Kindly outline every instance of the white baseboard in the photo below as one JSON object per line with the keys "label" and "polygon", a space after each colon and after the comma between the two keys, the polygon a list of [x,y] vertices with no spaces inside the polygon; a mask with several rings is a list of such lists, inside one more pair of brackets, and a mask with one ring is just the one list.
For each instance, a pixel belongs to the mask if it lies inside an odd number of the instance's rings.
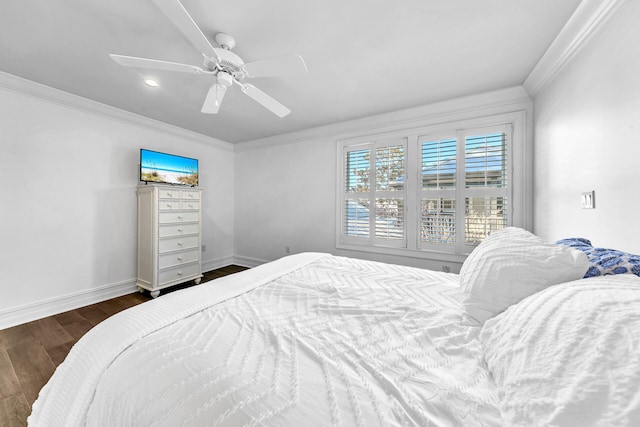
{"label": "white baseboard", "polygon": [[220,268],[225,267],[234,263],[234,256],[228,256],[226,257],[209,260],[202,260],[202,272],[206,272]]}
{"label": "white baseboard", "polygon": [[[11,308],[0,311],[0,330],[89,305],[132,293],[137,292],[136,278],[123,281],[39,301],[21,306]],[[202,261],[202,271],[206,272],[234,264],[246,267],[254,267],[266,263],[267,261],[243,257],[228,256],[221,258]]]}
{"label": "white baseboard", "polygon": [[247,257],[239,256],[233,256],[233,260],[232,264],[244,267],[252,268],[266,263],[270,261],[265,260]]}
{"label": "white baseboard", "polygon": [[47,299],[21,306],[7,309],[0,311],[0,330],[64,312],[100,302],[113,298],[136,292],[136,279],[129,279],[123,281]]}

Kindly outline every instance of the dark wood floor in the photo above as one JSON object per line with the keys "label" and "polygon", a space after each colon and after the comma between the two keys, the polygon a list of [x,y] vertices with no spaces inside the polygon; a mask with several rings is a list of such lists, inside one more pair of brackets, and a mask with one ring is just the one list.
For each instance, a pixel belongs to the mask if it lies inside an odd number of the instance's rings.
{"label": "dark wood floor", "polygon": [[[56,368],[65,358],[72,346],[90,329],[105,319],[118,312],[151,299],[148,293],[141,294],[134,293],[6,329],[0,331],[0,427],[25,426],[27,418],[31,411],[31,406],[36,399],[40,390],[51,376]],[[204,273],[203,282],[245,270],[245,267],[230,266]],[[165,293],[192,286],[191,282],[163,291]]]}

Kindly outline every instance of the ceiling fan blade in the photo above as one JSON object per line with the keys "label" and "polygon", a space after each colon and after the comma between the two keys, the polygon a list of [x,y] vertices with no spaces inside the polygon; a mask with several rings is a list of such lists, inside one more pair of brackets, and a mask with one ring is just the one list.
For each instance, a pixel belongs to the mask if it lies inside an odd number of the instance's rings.
{"label": "ceiling fan blade", "polygon": [[277,101],[273,98],[254,86],[250,84],[242,84],[241,87],[242,92],[271,111],[279,117],[282,118],[289,114],[291,111],[286,107]]}
{"label": "ceiling fan blade", "polygon": [[196,66],[185,64],[142,58],[112,54],[108,55],[117,63],[124,66],[131,67],[151,69],[171,71],[182,72],[197,74],[204,72],[202,68]]}
{"label": "ceiling fan blade", "polygon": [[200,52],[211,58],[217,58],[218,56],[213,47],[184,7],[178,0],[153,0],[154,2],[174,24]]}
{"label": "ceiling fan blade", "polygon": [[281,75],[307,72],[307,67],[302,57],[298,55],[292,56],[263,60],[244,64],[244,69],[249,77],[259,77]]}
{"label": "ceiling fan blade", "polygon": [[219,83],[215,83],[209,90],[204,102],[201,112],[209,114],[217,114],[227,89],[227,87]]}

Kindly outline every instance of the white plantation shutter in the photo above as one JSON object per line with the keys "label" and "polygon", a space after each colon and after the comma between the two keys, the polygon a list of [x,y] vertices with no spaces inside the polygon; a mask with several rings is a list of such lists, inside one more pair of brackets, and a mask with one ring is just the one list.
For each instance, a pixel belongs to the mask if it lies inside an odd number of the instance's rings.
{"label": "white plantation shutter", "polygon": [[405,143],[386,146],[377,147],[375,151],[375,179],[376,183],[375,216],[375,239],[402,241],[405,235],[404,220],[405,216],[404,201],[405,153]]}
{"label": "white plantation shutter", "polygon": [[345,168],[347,172],[346,181],[346,191],[350,193],[365,192],[369,191],[369,181],[370,161],[371,149],[362,149],[348,152],[345,158]]}
{"label": "white plantation shutter", "polygon": [[343,180],[345,184],[341,203],[342,219],[342,227],[341,240],[349,243],[401,247],[405,246],[406,237],[405,228],[405,175],[406,139],[389,141],[364,143],[353,147],[346,147],[343,156]]}
{"label": "white plantation shutter", "polygon": [[421,173],[419,179],[421,208],[419,233],[419,240],[424,248],[432,244],[453,246],[456,241],[456,228],[455,205],[457,169],[457,138],[432,139],[421,135],[418,140],[421,157]]}
{"label": "white plantation shutter", "polygon": [[345,180],[346,185],[344,189],[345,196],[344,200],[345,204],[343,209],[344,219],[344,235],[351,237],[370,237],[369,222],[370,200],[369,196],[370,190],[371,148],[367,148],[347,152],[344,159],[345,163],[344,169],[346,173]]}
{"label": "white plantation shutter", "polygon": [[511,126],[500,126],[493,128],[489,128],[467,131],[462,134],[464,146],[464,180],[465,184],[464,195],[464,242],[458,243],[463,247],[470,248],[479,244],[492,231],[504,228],[509,224],[508,217],[509,210],[508,203],[508,171],[510,164],[508,153],[508,149],[511,137]]}
{"label": "white plantation shutter", "polygon": [[480,243],[491,231],[505,227],[507,223],[508,158],[509,126],[499,126],[488,128],[457,132],[453,135],[446,137],[419,136],[418,141],[418,151],[421,156],[421,172],[419,180],[420,218],[419,235],[419,246],[424,249],[441,250],[455,252],[463,252]]}

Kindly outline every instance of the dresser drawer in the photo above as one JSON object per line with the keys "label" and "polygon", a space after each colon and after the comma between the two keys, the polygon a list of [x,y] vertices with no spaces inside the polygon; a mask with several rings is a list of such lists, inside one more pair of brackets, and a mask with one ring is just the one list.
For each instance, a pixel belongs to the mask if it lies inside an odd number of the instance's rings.
{"label": "dresser drawer", "polygon": [[181,204],[179,201],[169,200],[159,200],[158,205],[159,210],[180,210],[181,208]]}
{"label": "dresser drawer", "polygon": [[164,224],[170,223],[189,222],[197,222],[199,219],[199,213],[196,211],[192,212],[160,212],[158,215],[158,219],[159,223]]}
{"label": "dresser drawer", "polygon": [[178,189],[164,188],[160,188],[158,191],[158,197],[161,199],[180,199],[181,195],[180,190]]}
{"label": "dresser drawer", "polygon": [[195,223],[190,223],[186,224],[178,224],[160,225],[158,232],[159,237],[163,237],[178,236],[188,234],[195,234],[199,232],[199,224]]}
{"label": "dresser drawer", "polygon": [[158,243],[158,247],[159,253],[164,253],[179,250],[191,248],[199,248],[199,236],[183,236],[171,238],[167,238],[159,239]]}
{"label": "dresser drawer", "polygon": [[199,201],[183,200],[181,203],[181,208],[184,210],[199,210],[199,205],[200,207]]}
{"label": "dresser drawer", "polygon": [[159,270],[158,275],[159,286],[162,286],[163,284],[182,279],[189,280],[188,277],[200,276],[200,267],[198,263],[194,263],[171,268],[163,270]]}
{"label": "dresser drawer", "polygon": [[199,191],[187,190],[182,190],[182,192],[181,196],[183,200],[199,200],[200,198],[200,193]]}
{"label": "dresser drawer", "polygon": [[199,260],[199,249],[194,249],[188,251],[178,252],[159,255],[158,264],[158,269],[163,269],[169,267],[177,266],[190,263],[195,262]]}

